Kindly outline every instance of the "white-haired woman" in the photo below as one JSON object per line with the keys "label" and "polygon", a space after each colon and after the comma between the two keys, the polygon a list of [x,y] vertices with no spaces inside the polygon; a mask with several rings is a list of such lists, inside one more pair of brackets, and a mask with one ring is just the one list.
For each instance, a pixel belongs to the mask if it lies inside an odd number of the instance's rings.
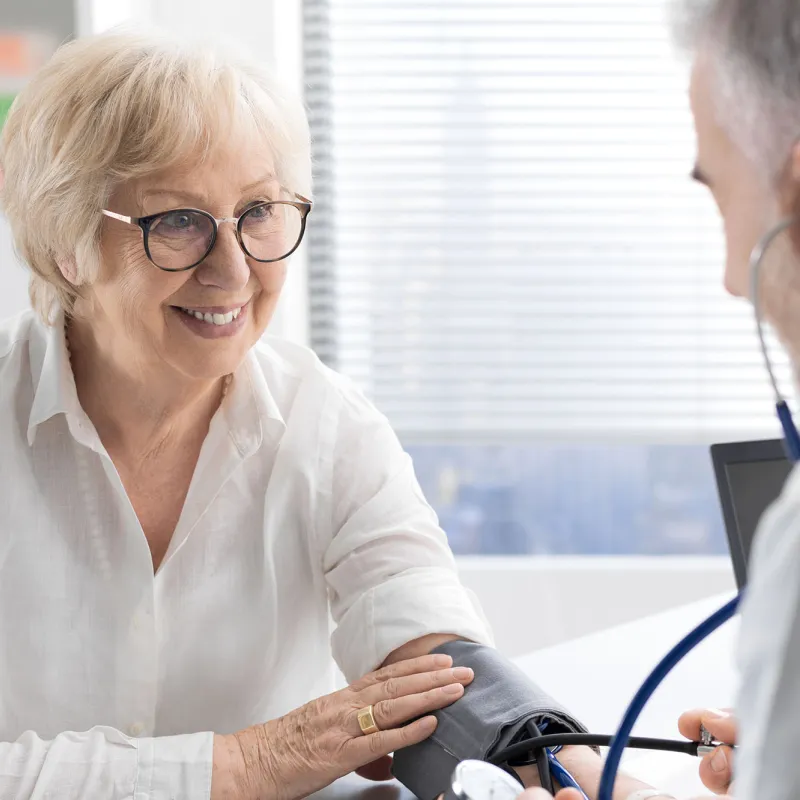
{"label": "white-haired woman", "polygon": [[[430,714],[459,700],[475,673],[438,650],[465,638],[466,650],[492,644],[483,614],[458,580],[446,539],[388,422],[350,384],[321,365],[311,352],[275,339],[261,340],[283,288],[288,259],[300,243],[310,209],[310,143],[303,107],[247,62],[148,35],[112,33],[66,45],[17,97],[0,139],[2,203],[21,257],[30,268],[33,310],[0,327],[0,468],[6,499],[0,506],[0,798],[284,798],[304,796],[354,769],[374,779],[389,777],[387,754],[430,737],[438,721]],[[560,757],[589,784],[599,776],[600,760],[589,748],[566,748]],[[351,686],[327,696],[331,650]]]}
{"label": "white-haired woman", "polygon": [[[116,33],[69,44],[21,91],[2,133],[3,205],[20,255],[32,271],[31,295],[35,309],[0,327],[0,468],[5,487],[0,508],[0,743],[0,798],[299,797],[358,767],[385,778],[385,754],[429,736],[437,721],[427,713],[457,700],[473,675],[430,649],[454,636],[490,643],[483,615],[457,577],[445,537],[421,494],[410,463],[385,420],[357,391],[302,349],[276,340],[259,344],[281,294],[289,257],[300,243],[311,206],[309,137],[301,103],[283,94],[258,70],[198,47],[183,47],[155,37]],[[331,648],[352,686],[306,704],[329,690],[329,608],[336,623]],[[358,710],[372,707],[377,733],[359,723]]]}

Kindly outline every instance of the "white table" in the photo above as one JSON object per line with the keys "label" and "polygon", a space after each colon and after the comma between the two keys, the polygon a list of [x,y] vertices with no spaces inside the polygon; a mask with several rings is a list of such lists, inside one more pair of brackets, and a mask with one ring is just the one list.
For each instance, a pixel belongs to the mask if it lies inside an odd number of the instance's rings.
{"label": "white table", "polygon": [[[540,685],[565,705],[595,733],[613,733],[630,698],[651,669],[684,634],[724,604],[731,596],[722,596],[709,599],[554,646],[517,659],[516,663]],[[731,622],[689,655],[657,691],[635,730],[636,735],[678,738],[676,723],[679,712],[694,707],[727,707],[733,705],[736,684],[732,657],[737,622]],[[626,771],[679,797],[705,793],[697,777],[697,759],[679,754],[629,752],[625,761]],[[413,796],[399,784],[374,784],[349,776],[314,796],[319,799],[358,798],[362,800],[412,800]]]}

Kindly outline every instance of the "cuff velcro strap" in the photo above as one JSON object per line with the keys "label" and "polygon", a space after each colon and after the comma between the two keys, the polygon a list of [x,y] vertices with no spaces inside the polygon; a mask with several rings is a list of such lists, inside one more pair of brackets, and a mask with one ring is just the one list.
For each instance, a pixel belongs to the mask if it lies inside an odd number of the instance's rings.
{"label": "cuff velcro strap", "polygon": [[393,775],[421,800],[432,800],[447,788],[455,766],[462,760],[471,759],[487,760],[516,739],[531,719],[537,724],[548,721],[548,732],[587,732],[585,727],[564,708],[537,686],[517,667],[493,648],[464,641],[451,641],[433,650],[453,657],[453,666],[471,667],[475,674],[474,680],[465,690],[464,696],[450,706],[434,713],[438,720],[436,731],[426,740],[394,754]]}

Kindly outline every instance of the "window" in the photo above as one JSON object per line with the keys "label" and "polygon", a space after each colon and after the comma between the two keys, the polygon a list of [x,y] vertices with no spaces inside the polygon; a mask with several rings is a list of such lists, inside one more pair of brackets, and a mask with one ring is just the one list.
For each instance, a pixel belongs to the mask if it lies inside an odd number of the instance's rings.
{"label": "window", "polygon": [[687,178],[694,161],[694,138],[686,94],[688,70],[672,47],[665,0],[306,0],[304,8],[306,79],[316,165],[316,203],[309,246],[312,343],[324,360],[355,379],[384,411],[415,458],[424,488],[439,512],[458,552],[717,552],[725,547],[706,445],[716,441],[777,435],[768,387],[746,305],[729,299],[720,287],[723,257],[720,226],[711,200]]}

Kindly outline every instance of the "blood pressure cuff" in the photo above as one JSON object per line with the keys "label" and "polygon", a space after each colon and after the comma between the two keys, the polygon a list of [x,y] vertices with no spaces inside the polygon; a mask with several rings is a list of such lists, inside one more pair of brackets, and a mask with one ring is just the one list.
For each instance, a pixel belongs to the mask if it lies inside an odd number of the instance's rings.
{"label": "blood pressure cuff", "polygon": [[536,685],[518,668],[493,648],[465,641],[451,641],[437,648],[433,652],[451,655],[454,666],[471,667],[474,672],[474,679],[460,699],[451,705],[435,713],[438,723],[436,730],[427,740],[395,752],[392,771],[394,776],[421,800],[432,800],[447,789],[454,769],[459,762],[468,759],[488,760],[496,753],[524,737],[526,724],[531,720],[539,726],[547,721],[547,733],[587,732],[586,728],[565,709]]}

